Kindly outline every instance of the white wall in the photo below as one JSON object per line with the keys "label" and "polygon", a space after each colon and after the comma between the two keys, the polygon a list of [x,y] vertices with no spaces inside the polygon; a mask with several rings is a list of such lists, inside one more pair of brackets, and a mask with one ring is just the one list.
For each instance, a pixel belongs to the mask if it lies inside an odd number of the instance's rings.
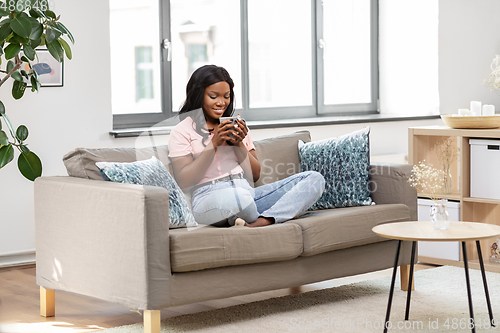
{"label": "white wall", "polygon": [[434,0],[379,0],[379,77],[380,107],[381,113],[410,115],[419,114],[439,114],[438,67],[438,2]]}
{"label": "white wall", "polygon": [[[108,146],[116,144],[107,133],[112,127],[112,117],[110,111],[110,94],[108,1],[90,0],[85,1],[63,0],[56,0],[54,11],[61,16],[61,21],[71,30],[76,40],[73,50],[73,60],[64,62],[64,87],[42,88],[38,94],[27,91],[22,100],[14,101],[10,94],[11,81],[1,88],[0,97],[6,107],[7,113],[15,125],[26,124],[31,132],[27,142],[31,150],[38,154],[42,161],[45,175],[66,174],[61,158],[65,153],[78,146]],[[33,207],[33,183],[23,178],[17,170],[17,153],[16,159],[0,171],[0,186],[1,190],[0,209],[0,255],[28,251],[35,249]]]}
{"label": "white wall", "polygon": [[457,108],[470,108],[470,101],[480,101],[484,104],[492,104],[496,106],[497,114],[500,110],[500,96],[482,84],[491,72],[490,65],[495,55],[500,53],[500,40],[498,32],[500,31],[500,0],[439,0],[439,7],[439,86],[442,114],[457,113]]}
{"label": "white wall", "polygon": [[[27,92],[23,100],[15,101],[10,96],[10,88],[3,88],[0,97],[6,106],[8,114],[16,125],[23,123],[30,128],[29,147],[43,159],[44,175],[66,175],[61,156],[77,147],[120,147],[136,145],[136,139],[111,139],[108,134],[112,127],[110,92],[108,2],[96,0],[81,1],[57,0],[55,10],[75,36],[77,42],[73,47],[74,60],[65,62],[64,88],[44,88],[37,94]],[[500,15],[500,5],[494,0],[439,0],[439,97],[442,113],[456,109],[474,98],[493,104],[500,110],[500,99],[480,84],[489,72],[489,65],[495,53],[500,53],[500,40],[494,40],[500,24],[495,21]],[[33,209],[33,184],[21,177],[14,162],[0,171],[0,184],[2,192],[0,204],[0,266],[6,254],[33,251],[35,247]],[[313,141],[347,133],[370,124],[372,155],[407,154],[407,127],[442,123],[439,119],[413,122],[397,122],[310,127]],[[413,92],[411,96],[391,105],[391,111],[405,113],[408,107],[419,101],[419,97],[433,99],[434,89]],[[256,140],[272,136],[293,132],[302,128],[281,128],[254,131],[253,135]],[[382,54],[380,60],[385,69],[393,73],[402,69],[395,62],[392,68],[388,57],[395,55],[387,52]],[[403,80],[386,80],[384,94],[395,95],[391,90],[400,91]],[[406,14],[408,18],[424,13],[418,12],[418,7]],[[156,137],[158,143],[168,143],[168,136]],[[426,22],[416,19],[414,26],[417,30]],[[407,54],[414,51],[411,46],[405,46]],[[405,79],[410,80],[414,72],[410,70]],[[401,0],[381,0],[381,4],[392,2]],[[466,27],[460,24],[471,21]],[[400,44],[394,43],[397,50]]]}

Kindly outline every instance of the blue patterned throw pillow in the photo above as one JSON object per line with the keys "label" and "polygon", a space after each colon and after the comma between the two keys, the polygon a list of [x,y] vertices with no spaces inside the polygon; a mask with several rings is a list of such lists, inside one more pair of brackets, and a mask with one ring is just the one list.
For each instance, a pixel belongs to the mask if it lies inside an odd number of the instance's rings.
{"label": "blue patterned throw pillow", "polygon": [[169,206],[170,228],[174,228],[190,226],[196,226],[197,224],[185,197],[182,191],[168,171],[168,170],[162,162],[153,156],[151,159],[129,163],[109,162],[99,162],[95,163],[103,176],[103,180],[110,180],[114,182],[156,186],[167,188],[169,195]]}
{"label": "blue patterned throw pillow", "polygon": [[299,154],[301,171],[313,170],[321,173],[325,179],[325,189],[322,196],[310,209],[311,210],[367,205],[373,204],[370,195],[370,176],[369,137],[370,127],[365,128],[336,138],[327,139],[308,143],[299,142]]}

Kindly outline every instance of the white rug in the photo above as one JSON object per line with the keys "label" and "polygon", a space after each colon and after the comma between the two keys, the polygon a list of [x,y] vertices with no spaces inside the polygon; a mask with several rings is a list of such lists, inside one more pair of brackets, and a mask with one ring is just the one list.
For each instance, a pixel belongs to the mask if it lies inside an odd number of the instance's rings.
{"label": "white rug", "polygon": [[[297,332],[382,332],[390,287],[390,277],[389,277],[300,294],[280,297],[215,310],[169,318],[162,321],[162,332],[244,333]],[[406,292],[400,291],[398,275],[397,279],[390,318],[392,327],[388,332],[471,332],[468,328],[469,313],[464,268],[444,266],[438,268],[422,270],[415,273],[415,289],[412,293],[409,321],[403,321],[406,303]],[[490,327],[481,274],[479,270],[470,270],[472,293],[477,332],[491,332],[500,331],[499,327]],[[500,321],[500,274],[487,272],[487,278],[494,317]],[[143,324],[137,324],[104,330],[105,333],[143,332]]]}

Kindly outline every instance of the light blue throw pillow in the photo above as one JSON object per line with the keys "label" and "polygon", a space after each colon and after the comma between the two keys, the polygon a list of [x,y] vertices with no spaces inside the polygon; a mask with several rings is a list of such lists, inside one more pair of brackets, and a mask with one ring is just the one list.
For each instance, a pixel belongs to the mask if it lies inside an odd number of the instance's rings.
{"label": "light blue throw pillow", "polygon": [[365,128],[339,137],[306,143],[299,141],[299,154],[301,171],[307,171],[311,170],[319,172],[325,177],[325,189],[322,196],[309,210],[335,208],[366,205],[372,205],[370,186],[370,162],[369,137],[370,127]]}
{"label": "light blue throw pillow", "polygon": [[151,159],[129,163],[109,162],[97,162],[95,163],[103,176],[104,180],[110,180],[114,182],[156,186],[166,188],[169,194],[169,227],[174,228],[196,226],[197,224],[187,201],[182,191],[170,174],[168,170],[162,162],[153,156]]}

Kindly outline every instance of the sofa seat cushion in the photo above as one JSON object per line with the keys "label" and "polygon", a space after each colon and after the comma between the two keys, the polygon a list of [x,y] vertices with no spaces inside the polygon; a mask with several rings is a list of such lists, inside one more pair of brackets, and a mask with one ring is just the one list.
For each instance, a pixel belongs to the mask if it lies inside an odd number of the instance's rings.
{"label": "sofa seat cushion", "polygon": [[410,215],[409,208],[403,204],[385,204],[381,205],[351,207],[323,210],[308,212],[296,219],[286,223],[292,224],[297,224],[302,228],[304,244],[304,250],[301,256],[310,256],[326,252],[378,242],[386,240],[372,232],[372,228],[377,225],[384,223],[404,221],[410,221]]}
{"label": "sofa seat cushion", "polygon": [[195,228],[170,230],[170,254],[172,272],[186,272],[221,267],[288,260],[296,258],[302,253],[303,248],[302,229],[298,224],[286,223],[259,228],[239,227],[221,228],[209,226],[199,226]]}

